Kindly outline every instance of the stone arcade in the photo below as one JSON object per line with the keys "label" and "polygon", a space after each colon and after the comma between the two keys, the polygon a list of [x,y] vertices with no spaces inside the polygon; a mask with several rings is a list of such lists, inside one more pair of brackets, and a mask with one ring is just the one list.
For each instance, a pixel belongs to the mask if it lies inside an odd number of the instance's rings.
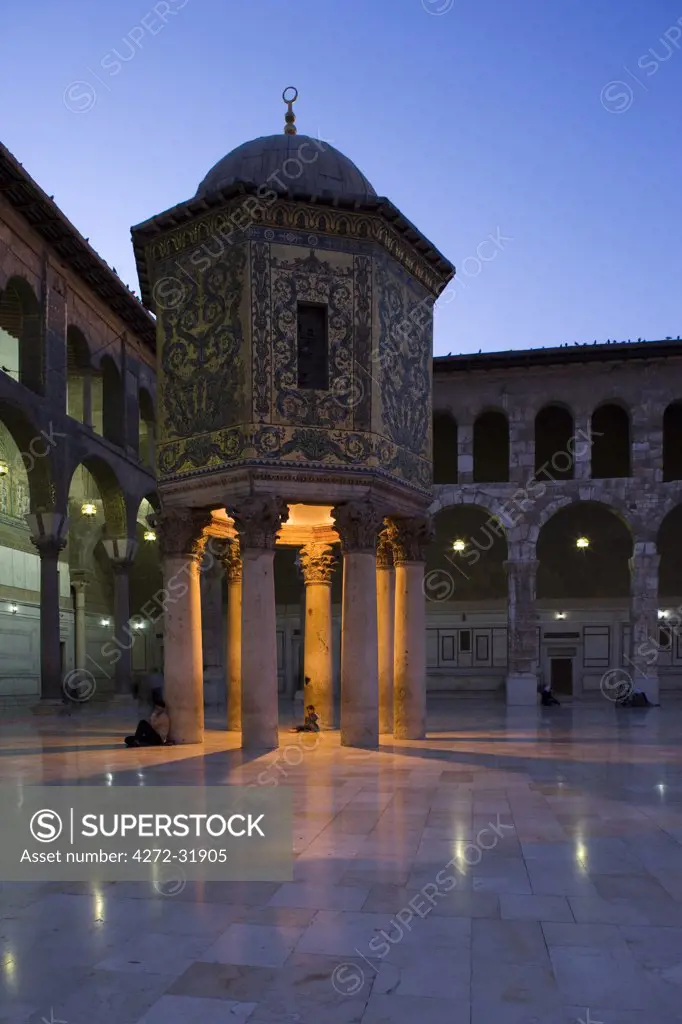
{"label": "stone arcade", "polygon": [[203,734],[200,563],[208,538],[223,538],[229,583],[230,728],[241,726],[244,747],[276,747],[278,720],[276,612],[273,564],[276,544],[299,547],[306,592],[304,673],[324,726],[333,725],[331,582],[335,549],[340,545],[343,561],[341,656],[341,735],[344,745],[376,746],[380,727],[406,739],[424,736],[426,675],[423,570],[430,529],[426,514],[431,501],[431,373],[433,301],[455,270],[387,199],[380,198],[353,164],[331,146],[297,134],[290,102],[285,133],[244,144],[219,162],[202,182],[196,197],[132,229],[144,301],[157,315],[159,411],[158,484],[162,510],[158,523],[168,599],[165,612],[165,691],[178,741],[199,742]]}

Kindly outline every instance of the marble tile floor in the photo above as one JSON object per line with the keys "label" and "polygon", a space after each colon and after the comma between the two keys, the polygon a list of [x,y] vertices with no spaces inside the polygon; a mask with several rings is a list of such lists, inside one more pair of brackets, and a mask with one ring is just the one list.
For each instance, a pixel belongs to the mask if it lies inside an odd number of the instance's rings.
{"label": "marble tile floor", "polygon": [[302,739],[282,729],[280,751],[253,759],[237,749],[238,738],[211,724],[203,746],[126,751],[118,742],[129,726],[120,713],[5,717],[0,723],[0,784],[211,785],[251,783],[291,787],[295,810],[293,881],[189,883],[173,897],[140,883],[0,884],[0,1023],[5,1024],[151,1024],[247,1022],[255,1024],[518,1024],[682,1024],[682,704],[670,703],[660,709],[617,711],[608,703],[553,709],[507,709],[470,700],[431,703],[428,740],[414,743],[383,737],[379,751],[341,749],[337,732]]}

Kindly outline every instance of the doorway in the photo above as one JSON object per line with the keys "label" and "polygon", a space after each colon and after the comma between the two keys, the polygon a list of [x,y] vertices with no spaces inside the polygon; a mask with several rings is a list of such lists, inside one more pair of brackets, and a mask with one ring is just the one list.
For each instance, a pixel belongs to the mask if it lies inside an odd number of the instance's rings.
{"label": "doorway", "polygon": [[552,657],[550,661],[550,683],[553,693],[568,696],[573,695],[573,659],[564,657],[557,658]]}

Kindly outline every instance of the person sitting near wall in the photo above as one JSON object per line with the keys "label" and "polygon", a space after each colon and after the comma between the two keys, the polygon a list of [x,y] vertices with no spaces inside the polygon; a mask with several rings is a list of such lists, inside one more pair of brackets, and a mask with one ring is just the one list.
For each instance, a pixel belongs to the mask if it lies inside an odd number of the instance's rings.
{"label": "person sitting near wall", "polygon": [[552,706],[560,706],[560,702],[555,698],[552,692],[550,684],[545,684],[541,689],[540,693],[541,697],[541,704],[543,707]]}
{"label": "person sitting near wall", "polygon": [[306,709],[307,713],[303,725],[295,727],[292,731],[295,732],[320,732],[319,720],[319,716],[316,714],[314,705],[310,704]]}
{"label": "person sitting near wall", "polygon": [[155,746],[169,744],[170,720],[165,703],[158,691],[153,696],[152,709],[149,721],[143,719],[138,723],[135,734],[125,738],[126,747]]}

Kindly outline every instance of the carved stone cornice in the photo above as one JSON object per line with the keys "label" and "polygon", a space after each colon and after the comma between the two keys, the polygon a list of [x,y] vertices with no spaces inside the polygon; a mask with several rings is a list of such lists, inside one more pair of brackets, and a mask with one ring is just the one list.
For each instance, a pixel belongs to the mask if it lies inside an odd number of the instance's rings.
{"label": "carved stone cornice", "polygon": [[288,505],[282,498],[274,496],[247,497],[228,509],[229,515],[233,518],[239,537],[241,549],[249,548],[263,550],[274,550],[278,532],[282,524],[288,517]]}
{"label": "carved stone cornice", "polygon": [[203,530],[211,523],[211,510],[181,508],[179,509],[167,509],[154,516],[154,525],[158,532],[160,552],[162,557],[185,556],[198,559],[202,556],[206,540]]}
{"label": "carved stone cornice", "polygon": [[434,540],[435,534],[431,520],[426,517],[391,518],[387,530],[393,550],[394,562],[396,566],[411,562],[424,562],[426,558],[426,551],[428,547]]}
{"label": "carved stone cornice", "polygon": [[301,548],[299,554],[299,561],[305,585],[316,584],[331,584],[332,577],[337,561],[329,544],[321,543],[310,543]]}
{"label": "carved stone cornice", "polygon": [[385,517],[385,510],[380,508],[373,502],[369,500],[349,502],[337,506],[332,509],[332,516],[335,522],[336,529],[341,539],[341,545],[344,553],[353,552],[376,552],[377,536]]}
{"label": "carved stone cornice", "polygon": [[394,570],[394,560],[393,549],[390,537],[390,531],[387,526],[379,534],[377,548],[377,570]]}
{"label": "carved stone cornice", "polygon": [[221,541],[222,549],[218,555],[224,568],[228,584],[237,583],[242,583],[242,577],[243,565],[241,557],[239,541],[226,541]]}

